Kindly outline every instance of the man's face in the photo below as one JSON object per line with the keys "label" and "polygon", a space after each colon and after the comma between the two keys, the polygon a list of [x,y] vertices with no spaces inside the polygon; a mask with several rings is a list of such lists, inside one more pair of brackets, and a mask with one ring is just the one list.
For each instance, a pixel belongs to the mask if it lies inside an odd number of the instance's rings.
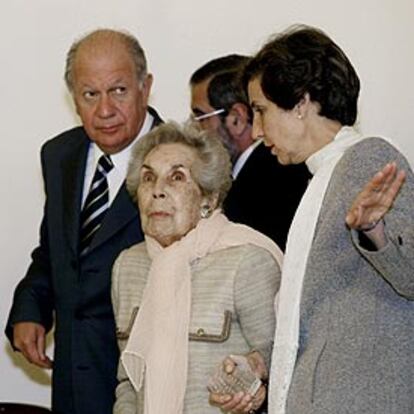
{"label": "man's face", "polygon": [[[207,130],[216,133],[227,150],[233,163],[239,155],[239,151],[235,142],[231,134],[219,115],[213,115],[213,116],[197,121],[203,130]],[[209,102],[208,95],[208,86],[211,79],[208,79],[200,83],[191,85],[191,108],[193,116],[198,116],[210,113],[216,110],[217,108],[212,107]]]}
{"label": "man's face", "polygon": [[73,94],[77,112],[90,139],[96,143],[105,153],[112,154],[119,152],[130,144],[137,136],[145,119],[148,99],[152,82],[152,78],[149,74],[143,82],[139,81],[133,61],[126,48],[121,42],[106,44],[102,41],[91,44],[86,44],[78,50],[73,67],[73,75],[74,81]]}

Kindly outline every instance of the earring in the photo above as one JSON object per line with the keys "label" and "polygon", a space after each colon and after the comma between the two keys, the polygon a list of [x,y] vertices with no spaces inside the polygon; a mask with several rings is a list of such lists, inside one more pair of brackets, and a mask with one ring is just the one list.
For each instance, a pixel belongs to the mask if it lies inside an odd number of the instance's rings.
{"label": "earring", "polygon": [[201,208],[200,212],[201,218],[207,218],[209,217],[211,212],[210,210],[210,206],[208,205],[203,205]]}
{"label": "earring", "polygon": [[298,114],[297,117],[297,118],[301,120],[303,118],[302,114]]}

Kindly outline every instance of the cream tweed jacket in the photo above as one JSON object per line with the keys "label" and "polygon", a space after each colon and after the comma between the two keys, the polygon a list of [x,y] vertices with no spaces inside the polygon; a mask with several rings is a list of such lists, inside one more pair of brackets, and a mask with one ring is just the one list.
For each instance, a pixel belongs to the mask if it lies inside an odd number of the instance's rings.
{"label": "cream tweed jacket", "polygon": [[[209,405],[207,383],[216,366],[229,354],[243,354],[253,349],[259,350],[269,362],[275,325],[275,319],[273,307],[275,295],[280,285],[280,270],[273,258],[265,249],[246,244],[217,251],[202,258],[192,264],[192,298],[189,343],[189,359],[187,385],[184,403],[184,413],[198,414],[220,413],[219,408]],[[140,243],[122,252],[114,264],[112,283],[112,300],[116,322],[118,343],[121,353],[126,344],[135,318],[138,313],[151,262],[146,250],[145,243]],[[118,369],[118,384],[114,409],[114,414],[137,414],[143,412],[143,391],[136,393],[128,379],[121,363]]]}

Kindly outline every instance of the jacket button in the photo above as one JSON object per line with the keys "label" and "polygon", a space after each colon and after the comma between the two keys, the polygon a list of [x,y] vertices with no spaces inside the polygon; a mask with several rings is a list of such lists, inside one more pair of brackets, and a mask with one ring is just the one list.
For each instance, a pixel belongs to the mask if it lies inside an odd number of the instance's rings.
{"label": "jacket button", "polygon": [[205,332],[203,328],[199,328],[196,333],[198,335],[196,336],[203,337],[205,334]]}

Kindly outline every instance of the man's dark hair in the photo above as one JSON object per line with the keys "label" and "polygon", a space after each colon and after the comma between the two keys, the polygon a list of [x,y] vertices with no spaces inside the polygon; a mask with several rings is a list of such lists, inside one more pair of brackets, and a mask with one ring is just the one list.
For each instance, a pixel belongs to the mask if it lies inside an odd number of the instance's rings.
{"label": "man's dark hair", "polygon": [[244,65],[249,58],[246,56],[235,54],[228,55],[213,59],[206,63],[195,71],[192,75],[190,79],[190,84],[192,85],[197,84],[203,82],[208,79],[217,74],[223,72],[236,69]]}
{"label": "man's dark hair", "polygon": [[[234,104],[241,103],[245,105],[249,112],[249,123],[252,119],[252,114],[248,99],[241,80],[241,76],[242,66],[240,70],[231,70],[226,72],[222,72],[214,76],[209,83],[207,91],[208,95],[208,99],[211,106],[216,109],[220,109],[222,108],[226,110],[225,114],[228,114]],[[246,62],[249,60],[246,57]]]}
{"label": "man's dark hair", "polygon": [[267,99],[273,102],[280,107],[287,110],[293,109],[298,102],[308,93],[312,101],[320,104],[320,115],[339,122],[343,125],[354,125],[357,115],[357,103],[360,87],[360,83],[357,73],[348,58],[336,43],[320,30],[309,26],[297,25],[278,35],[268,42],[250,61],[245,67],[243,75],[243,85],[246,90],[249,81],[256,78],[260,80],[262,90]]}

